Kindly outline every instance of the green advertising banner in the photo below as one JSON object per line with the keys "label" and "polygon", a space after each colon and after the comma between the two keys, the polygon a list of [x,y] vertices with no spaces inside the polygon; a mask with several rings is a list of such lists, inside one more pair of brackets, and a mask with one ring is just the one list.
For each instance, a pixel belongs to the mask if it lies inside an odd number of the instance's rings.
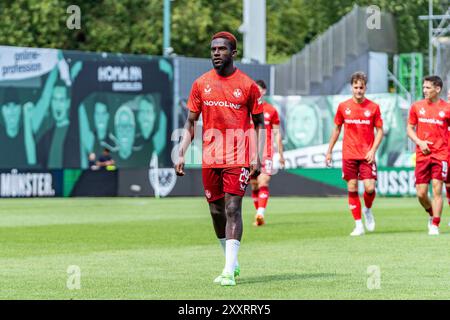
{"label": "green advertising banner", "polygon": [[[379,167],[378,170],[376,188],[378,196],[392,196],[396,197],[409,196],[416,196],[415,181],[414,168],[408,167]],[[346,183],[342,178],[342,172],[340,168],[317,168],[313,169],[305,168],[287,169],[288,173],[302,177],[312,181],[321,183],[330,186],[344,190],[347,189]],[[359,190],[362,195],[364,190],[362,182],[359,183]],[[307,186],[303,185],[302,188],[307,189]]]}

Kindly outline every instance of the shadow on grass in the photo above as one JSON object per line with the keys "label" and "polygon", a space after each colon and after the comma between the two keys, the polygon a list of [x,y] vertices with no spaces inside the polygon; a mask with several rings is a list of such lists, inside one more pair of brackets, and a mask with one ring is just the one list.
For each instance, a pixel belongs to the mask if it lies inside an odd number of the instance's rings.
{"label": "shadow on grass", "polygon": [[266,275],[254,277],[245,277],[238,280],[240,285],[251,284],[265,282],[281,281],[304,280],[318,278],[333,278],[339,276],[335,273],[310,273],[306,274],[294,273],[289,274],[282,274]]}

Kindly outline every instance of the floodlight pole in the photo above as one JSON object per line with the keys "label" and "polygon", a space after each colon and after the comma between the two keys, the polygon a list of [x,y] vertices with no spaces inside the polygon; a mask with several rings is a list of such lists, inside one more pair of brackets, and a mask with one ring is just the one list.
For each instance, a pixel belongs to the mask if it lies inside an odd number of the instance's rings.
{"label": "floodlight pole", "polygon": [[170,9],[171,4],[171,0],[164,0],[163,29],[163,55],[165,56],[169,55],[171,50],[170,45],[170,29],[171,7]]}
{"label": "floodlight pole", "polygon": [[429,74],[433,74],[433,28],[433,21],[431,18],[433,14],[433,0],[429,0],[429,17],[430,17],[428,25],[429,30]]}
{"label": "floodlight pole", "polygon": [[[442,24],[448,19],[450,19],[450,6],[445,15],[433,15],[433,1],[429,0],[429,12],[428,16],[419,16],[419,20],[428,20],[429,34],[429,74],[433,73],[437,70],[433,70],[434,63],[433,50],[433,43],[436,36],[442,36],[450,31],[449,27],[445,28],[442,28]],[[433,20],[441,20],[438,28],[433,28]],[[435,35],[434,32],[439,32],[439,35]]]}

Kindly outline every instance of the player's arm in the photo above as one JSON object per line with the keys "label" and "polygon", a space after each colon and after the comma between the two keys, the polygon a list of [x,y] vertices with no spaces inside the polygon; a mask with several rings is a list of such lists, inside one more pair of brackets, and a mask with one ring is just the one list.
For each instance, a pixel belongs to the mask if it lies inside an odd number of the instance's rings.
{"label": "player's arm", "polygon": [[417,136],[415,128],[416,128],[416,125],[409,123],[408,122],[407,128],[407,132],[408,136],[421,150],[424,155],[430,154],[430,150],[428,146],[429,145],[434,144],[431,142],[426,140],[422,140]]}
{"label": "player's arm", "polygon": [[285,160],[283,154],[284,151],[282,142],[282,138],[280,130],[280,125],[273,125],[273,129],[275,141],[276,141],[279,154],[280,157],[279,160],[281,168],[284,168],[285,164]]}
{"label": "player's arm", "polygon": [[199,118],[200,112],[189,111],[189,114],[184,126],[183,134],[179,149],[178,160],[175,166],[175,170],[177,175],[182,176],[184,175],[184,168],[185,160],[184,158],[186,151],[194,137],[194,133],[195,123]]}
{"label": "player's arm", "polygon": [[369,163],[370,163],[374,162],[375,158],[376,151],[377,151],[380,144],[383,138],[384,134],[382,126],[380,127],[376,127],[376,134],[372,148],[370,149],[366,155],[365,160]]}
{"label": "player's arm", "polygon": [[254,174],[259,172],[261,167],[261,160],[263,156],[264,149],[266,140],[266,133],[264,120],[264,116],[263,112],[258,114],[252,114],[252,118],[254,125],[256,133],[256,141],[257,151],[256,162],[250,165],[250,176],[254,175]]}
{"label": "player's arm", "polygon": [[332,151],[339,137],[341,131],[342,125],[335,125],[335,127],[333,128],[329,143],[329,146],[326,155],[326,164],[327,166],[331,166],[332,156]]}

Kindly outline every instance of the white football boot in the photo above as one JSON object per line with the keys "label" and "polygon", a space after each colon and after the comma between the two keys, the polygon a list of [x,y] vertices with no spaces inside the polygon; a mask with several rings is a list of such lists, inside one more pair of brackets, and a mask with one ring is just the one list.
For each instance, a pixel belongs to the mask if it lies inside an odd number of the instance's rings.
{"label": "white football boot", "polygon": [[433,224],[432,224],[429,229],[429,233],[427,234],[432,235],[439,235],[439,227]]}
{"label": "white football boot", "polygon": [[359,236],[364,235],[365,232],[364,229],[363,225],[360,219],[358,224],[358,222],[356,222],[356,225],[354,229],[350,235],[351,236]]}
{"label": "white football boot", "polygon": [[375,229],[375,222],[373,214],[371,209],[363,207],[363,212],[365,219],[365,225],[366,229],[370,232],[373,232]]}

